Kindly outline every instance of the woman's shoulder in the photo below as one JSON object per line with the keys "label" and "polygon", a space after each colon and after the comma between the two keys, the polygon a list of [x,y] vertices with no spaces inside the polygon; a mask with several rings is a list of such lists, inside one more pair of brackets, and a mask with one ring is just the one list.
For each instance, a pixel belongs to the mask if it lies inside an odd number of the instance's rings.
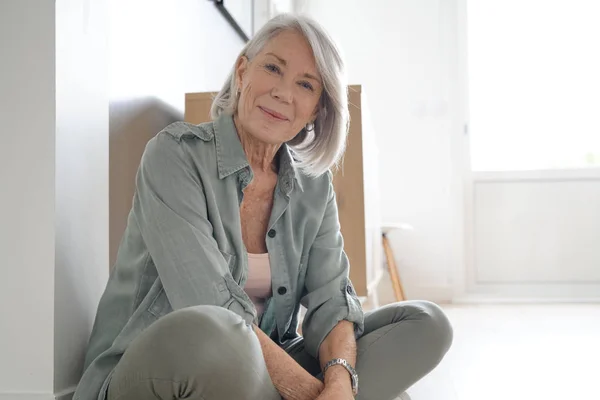
{"label": "woman's shoulder", "polygon": [[170,136],[179,141],[187,139],[200,139],[204,141],[212,141],[214,138],[214,124],[212,121],[203,123],[197,125],[182,121],[178,121],[173,123],[172,123],[160,131],[158,135],[164,134]]}
{"label": "woman's shoulder", "polygon": [[304,189],[308,188],[314,190],[320,191],[324,188],[328,188],[333,182],[333,173],[330,169],[321,174],[317,176],[313,176],[306,173],[296,166],[296,179],[300,181]]}
{"label": "woman's shoulder", "polygon": [[180,121],[172,123],[164,128],[149,141],[142,157],[142,165],[153,164],[164,166],[177,166],[189,168],[196,168],[201,167],[208,170],[216,168],[216,162],[215,147],[213,143],[214,135],[214,128],[212,122],[196,125],[189,123]]}
{"label": "woman's shoulder", "polygon": [[318,176],[313,176],[306,174],[299,169],[297,169],[295,178],[299,185],[299,190],[295,194],[302,199],[311,203],[316,206],[318,203],[326,204],[331,193],[329,192],[334,190],[333,185],[333,173],[329,170]]}

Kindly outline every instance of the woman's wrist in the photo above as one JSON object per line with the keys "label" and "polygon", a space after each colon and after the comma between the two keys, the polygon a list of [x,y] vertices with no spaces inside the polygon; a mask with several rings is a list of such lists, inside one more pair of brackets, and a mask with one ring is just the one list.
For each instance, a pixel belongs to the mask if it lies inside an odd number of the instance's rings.
{"label": "woman's wrist", "polygon": [[339,365],[336,365],[329,368],[328,369],[324,376],[324,382],[325,386],[336,385],[347,386],[352,389],[352,382],[351,377],[347,370],[343,366]]}
{"label": "woman's wrist", "polygon": [[309,395],[311,396],[310,399],[313,400],[320,395],[324,388],[325,384],[318,379],[313,377],[313,379],[311,383],[311,387]]}
{"label": "woman's wrist", "polygon": [[285,400],[314,400],[321,392],[324,386],[322,382],[311,375],[290,356],[274,342],[257,326],[253,324],[253,329],[259,340],[267,368],[272,381],[276,389]]}
{"label": "woman's wrist", "polygon": [[279,391],[284,400],[313,400],[317,398],[324,389],[324,384],[319,380],[309,375],[310,379],[299,382],[298,381],[296,386],[292,388],[290,387],[282,388]]}

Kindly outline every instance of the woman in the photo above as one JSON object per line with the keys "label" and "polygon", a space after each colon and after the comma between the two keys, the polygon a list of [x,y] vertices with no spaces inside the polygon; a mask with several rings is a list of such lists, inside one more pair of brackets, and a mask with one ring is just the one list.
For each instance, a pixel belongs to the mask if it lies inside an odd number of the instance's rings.
{"label": "woman", "polygon": [[[450,347],[452,333],[447,319],[438,307],[429,302],[407,302],[389,305],[364,315],[348,276],[349,264],[344,252],[330,170],[343,153],[348,121],[346,85],[340,53],[322,29],[309,18],[287,15],[273,18],[243,49],[225,85],[213,102],[213,122],[196,126],[178,122],[167,127],[148,143],[140,164],[133,206],[114,268],[99,306],[85,362],[85,371],[74,399],[88,400],[93,398],[113,400],[184,399],[220,400],[235,399],[317,399],[322,400],[393,399],[436,366]],[[299,304],[306,306],[302,338],[297,333]]]}

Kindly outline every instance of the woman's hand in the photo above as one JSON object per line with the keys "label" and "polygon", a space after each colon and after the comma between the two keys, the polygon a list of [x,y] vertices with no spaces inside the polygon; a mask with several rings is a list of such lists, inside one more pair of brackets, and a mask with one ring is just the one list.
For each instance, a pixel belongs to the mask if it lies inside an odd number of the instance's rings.
{"label": "woman's hand", "polygon": [[354,398],[351,387],[347,385],[335,383],[330,384],[325,386],[325,387],[318,397],[314,400],[353,400]]}
{"label": "woman's hand", "polygon": [[253,329],[260,343],[268,372],[275,387],[284,400],[313,400],[318,397],[323,389],[323,382],[311,375],[257,326],[253,324]]}

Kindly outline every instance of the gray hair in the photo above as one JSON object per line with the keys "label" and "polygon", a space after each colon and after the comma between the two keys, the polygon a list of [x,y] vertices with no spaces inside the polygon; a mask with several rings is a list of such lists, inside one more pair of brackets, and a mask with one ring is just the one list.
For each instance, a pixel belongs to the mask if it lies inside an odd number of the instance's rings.
{"label": "gray hair", "polygon": [[[268,21],[244,47],[238,57],[246,56],[251,61],[273,37],[286,30],[295,30],[303,35],[312,49],[315,59],[317,69],[323,81],[323,90],[319,103],[313,130],[308,131],[304,128],[291,140],[287,143],[292,151],[298,166],[308,176],[319,176],[338,164],[345,150],[349,121],[347,85],[344,64],[340,51],[333,40],[317,22],[305,16],[286,14],[281,14]],[[223,113],[233,114],[237,111],[238,87],[235,77],[235,64],[222,88],[213,101],[211,108],[211,119],[216,119]]]}

